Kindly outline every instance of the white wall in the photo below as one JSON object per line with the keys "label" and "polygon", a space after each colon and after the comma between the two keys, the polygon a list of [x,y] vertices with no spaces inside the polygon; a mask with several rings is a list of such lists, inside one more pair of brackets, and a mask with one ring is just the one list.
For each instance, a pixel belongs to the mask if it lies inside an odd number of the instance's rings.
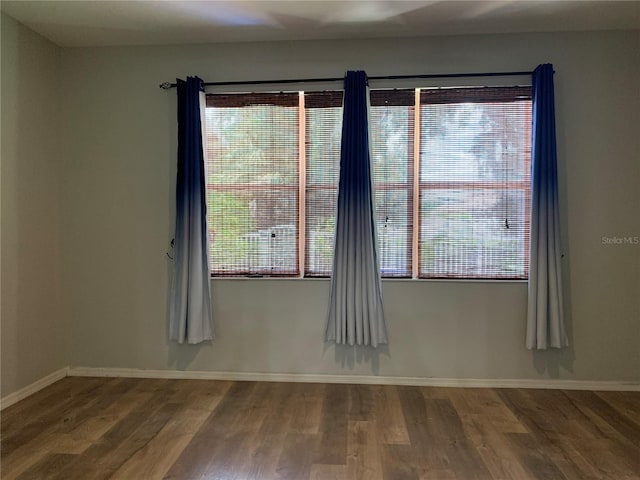
{"label": "white wall", "polygon": [[[63,54],[66,146],[64,188],[65,284],[68,288],[72,338],[71,363],[79,366],[255,372],[277,372],[478,378],[539,378],[640,380],[640,246],[602,246],[602,236],[640,236],[639,89],[640,71],[638,31],[586,33],[437,37],[430,38],[166,47],[64,49]],[[529,70],[546,61],[555,65],[561,196],[565,247],[565,284],[571,348],[534,354],[524,348],[526,283],[383,281],[391,345],[377,353],[322,344],[328,280],[212,280],[216,342],[202,346],[180,346],[168,343],[166,305],[169,265],[165,254],[172,232],[176,142],[175,91],[160,91],[157,84],[195,73],[207,81],[338,76],[348,69],[364,69],[371,75],[484,71]]]}
{"label": "white wall", "polygon": [[68,326],[62,313],[60,180],[62,175],[59,138],[61,113],[59,72],[60,48],[2,14],[1,141],[1,283],[2,287],[1,310],[1,397],[5,396],[69,364],[69,352],[65,339],[68,333]]}

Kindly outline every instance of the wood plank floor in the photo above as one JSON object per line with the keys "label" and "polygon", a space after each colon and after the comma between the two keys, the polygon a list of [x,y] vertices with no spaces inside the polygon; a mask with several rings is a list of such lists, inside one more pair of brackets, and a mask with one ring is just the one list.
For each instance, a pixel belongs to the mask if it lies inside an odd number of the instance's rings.
{"label": "wood plank floor", "polygon": [[318,384],[68,377],[1,412],[1,479],[181,479],[287,479],[294,480],[349,479],[443,479],[610,479],[621,480],[640,479],[640,393],[514,389],[472,389]]}

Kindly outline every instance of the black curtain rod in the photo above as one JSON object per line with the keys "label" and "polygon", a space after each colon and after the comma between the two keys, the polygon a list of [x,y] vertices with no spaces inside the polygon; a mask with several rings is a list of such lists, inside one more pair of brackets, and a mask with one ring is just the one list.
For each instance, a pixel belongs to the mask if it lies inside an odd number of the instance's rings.
{"label": "black curtain rod", "polygon": [[[460,78],[483,77],[516,76],[521,76],[530,75],[534,72],[528,71],[513,71],[511,72],[496,72],[474,73],[427,74],[419,75],[402,75],[380,76],[371,76],[367,78],[370,80],[391,80],[414,79]],[[287,79],[277,80],[232,81],[226,82],[203,82],[203,86],[225,86],[248,85],[279,84],[306,83],[313,82],[318,83],[344,81],[344,77],[334,77],[332,78]],[[177,87],[176,83],[165,82],[158,85],[163,89],[169,89]]]}

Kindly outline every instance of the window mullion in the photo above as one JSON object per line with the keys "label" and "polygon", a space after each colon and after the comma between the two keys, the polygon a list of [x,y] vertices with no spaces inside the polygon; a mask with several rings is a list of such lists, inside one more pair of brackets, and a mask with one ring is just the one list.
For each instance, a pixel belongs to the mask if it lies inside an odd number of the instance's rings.
{"label": "window mullion", "polygon": [[412,214],[413,218],[412,241],[412,256],[411,260],[412,268],[412,278],[419,278],[419,264],[420,256],[419,245],[420,223],[420,144],[421,140],[420,129],[420,88],[415,88],[414,115],[414,137],[413,166],[413,207]]}
{"label": "window mullion", "polygon": [[305,96],[303,91],[299,91],[298,116],[298,151],[299,157],[298,208],[298,239],[297,252],[299,276],[304,277],[305,268],[306,236],[306,135]]}

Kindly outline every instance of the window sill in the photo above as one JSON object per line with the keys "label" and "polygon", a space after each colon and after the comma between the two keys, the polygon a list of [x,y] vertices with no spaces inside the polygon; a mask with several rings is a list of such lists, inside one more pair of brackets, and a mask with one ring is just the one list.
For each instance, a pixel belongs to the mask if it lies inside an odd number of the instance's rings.
{"label": "window sill", "polygon": [[[469,279],[462,278],[440,279],[408,278],[382,278],[383,283],[474,283],[528,283],[527,279]],[[228,280],[233,281],[308,281],[312,282],[315,281],[326,282],[330,281],[330,277],[305,277],[251,276],[217,276],[210,277],[210,281],[224,281]]]}

